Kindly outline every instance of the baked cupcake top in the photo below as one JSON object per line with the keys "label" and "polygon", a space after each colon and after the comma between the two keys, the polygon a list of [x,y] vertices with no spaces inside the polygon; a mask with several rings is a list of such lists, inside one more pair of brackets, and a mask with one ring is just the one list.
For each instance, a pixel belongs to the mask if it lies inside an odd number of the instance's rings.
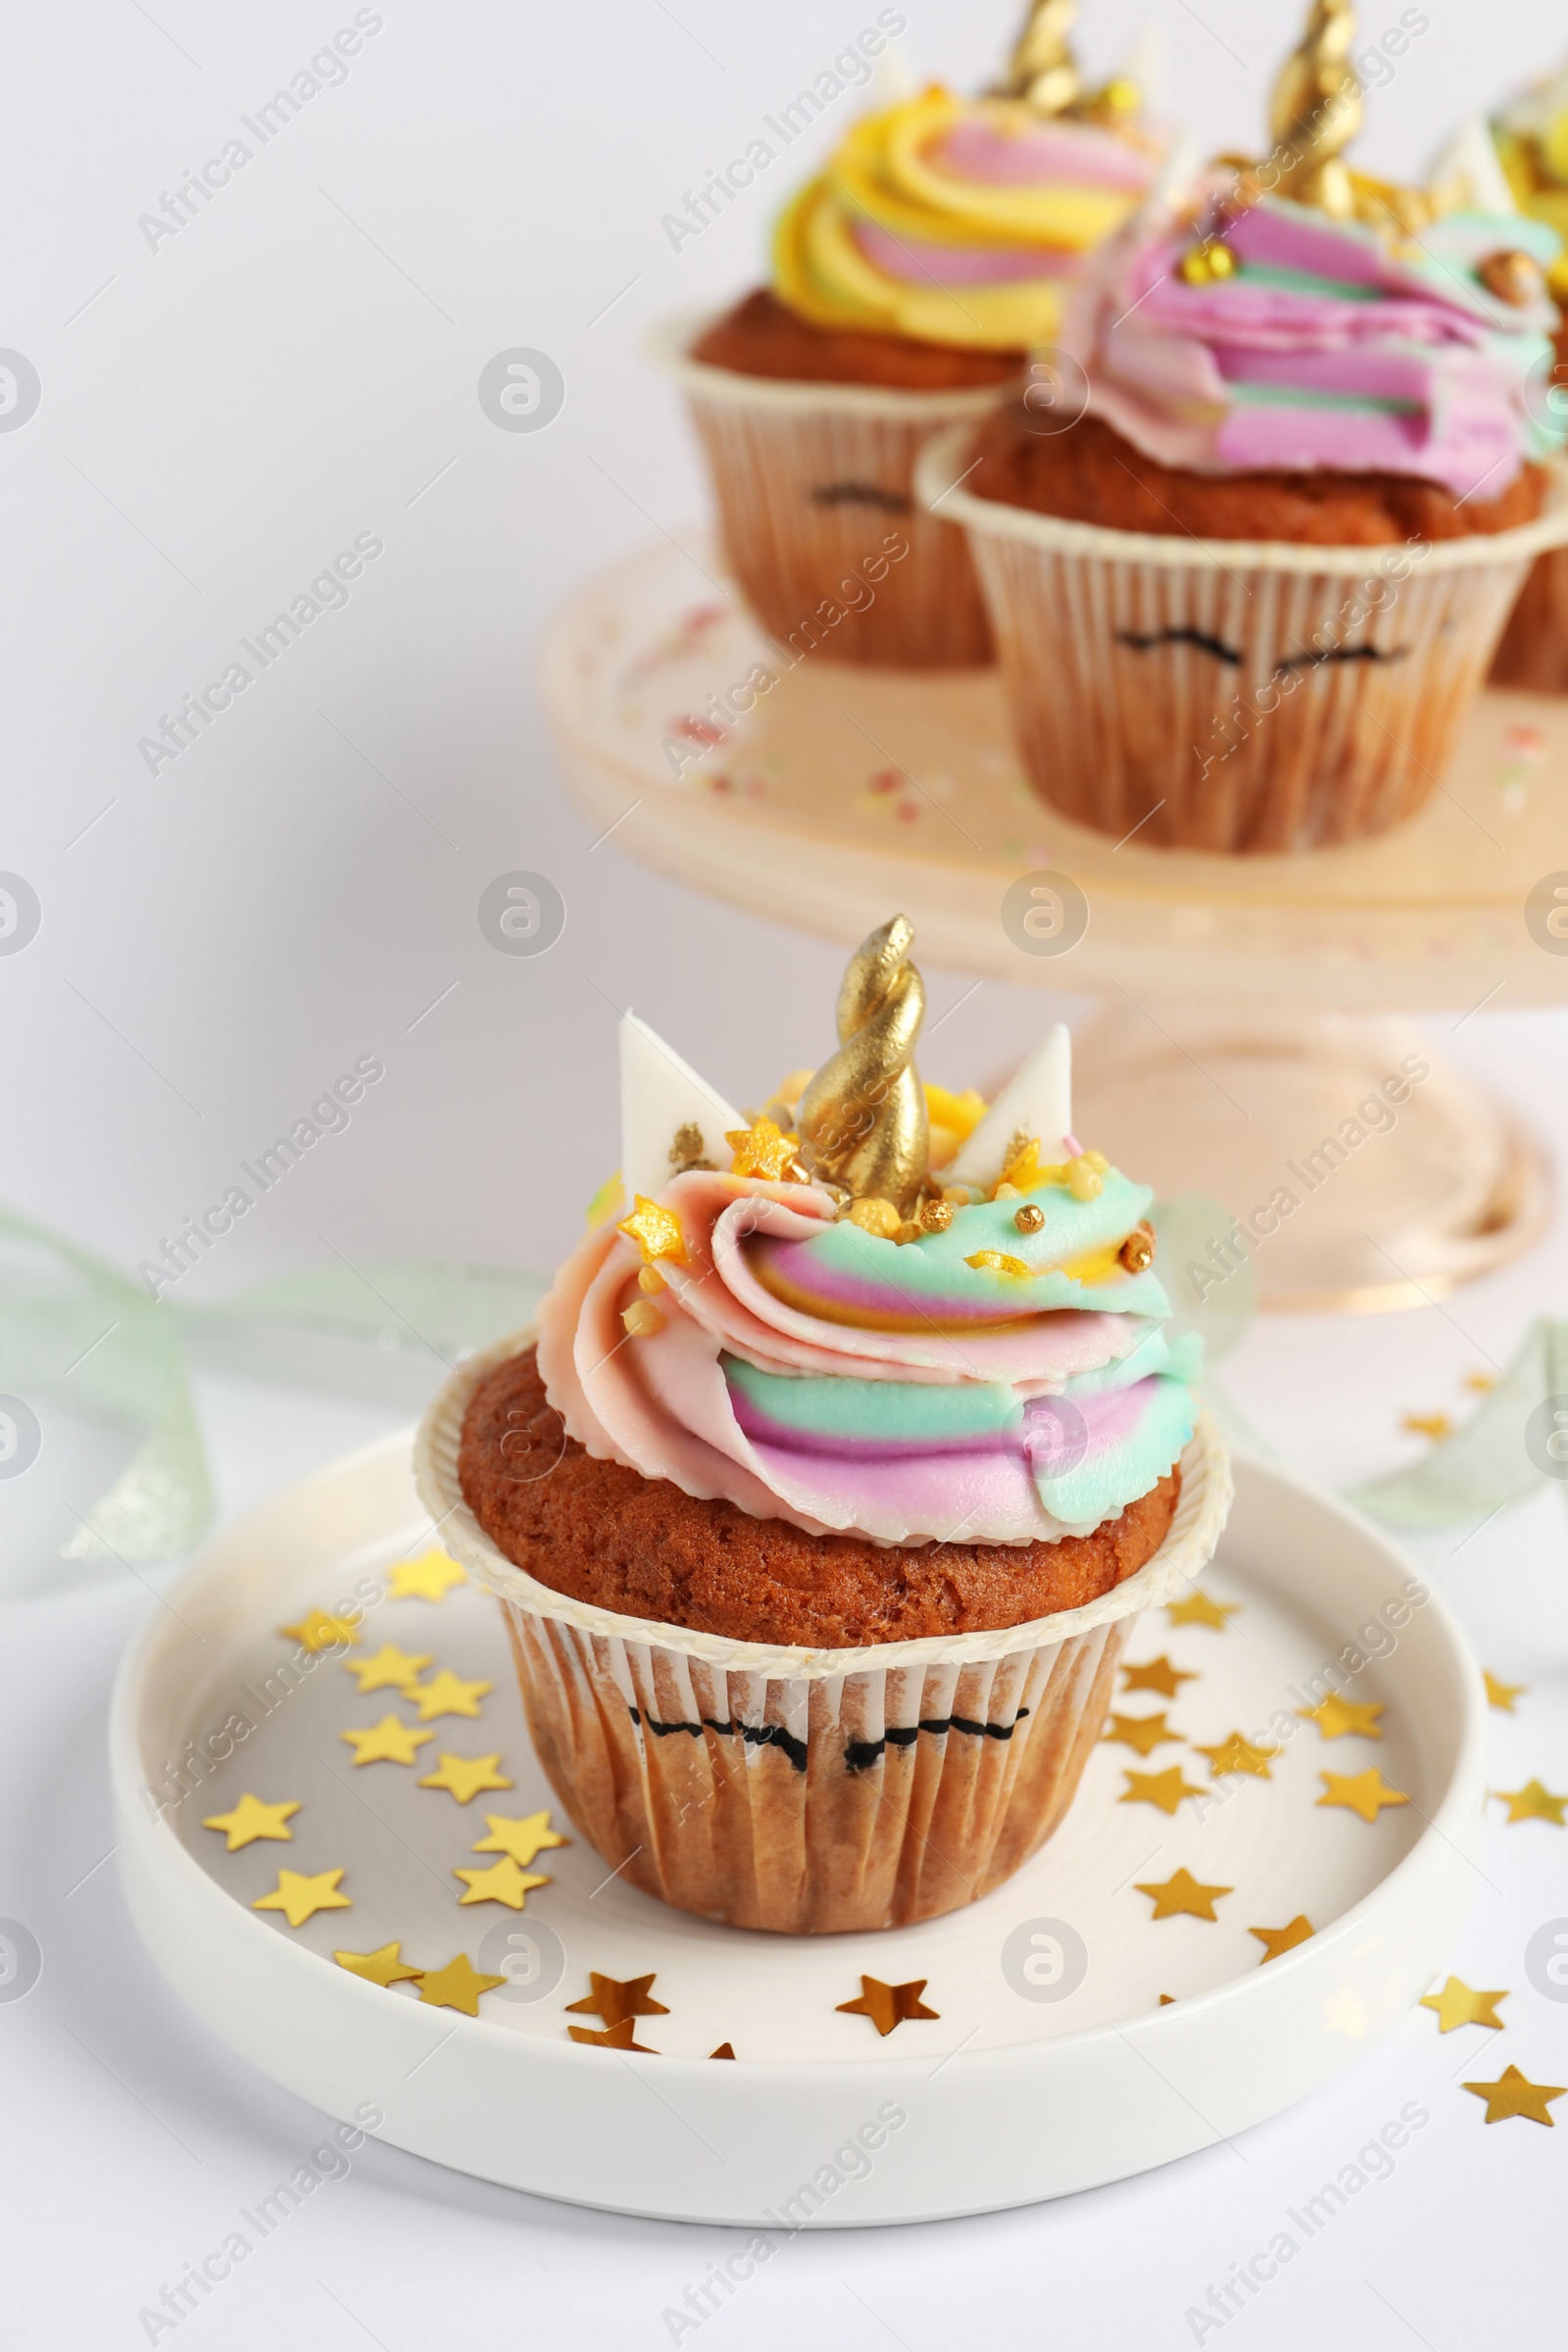
{"label": "baked cupcake top", "polygon": [[1029,11],[1003,88],[985,98],[963,99],[940,85],[857,122],[820,174],[784,211],[773,240],[774,292],[792,311],[817,327],[880,332],[965,349],[1013,351],[1055,340],[1063,291],[1088,255],[1124,224],[1149,194],[1159,162],[1159,141],[1139,122],[1140,93],[1122,76],[1092,96],[1082,93],[1067,38],[1075,12],[1071,0],[1037,0]]}
{"label": "baked cupcake top", "polygon": [[540,1309],[538,1363],[551,1403],[588,1453],[814,1535],[855,1534],[880,1544],[1025,1544],[1093,1532],[1155,1486],[1179,1458],[1193,1431],[1197,1343],[1166,1338],[1169,1301],[1152,1264],[1151,1195],[1071,1135],[1069,1039],[1058,1027],[991,1104],[921,1086],[911,1060],[924,1004],[907,922],[900,916],[862,944],[840,994],[838,1051],[812,1077],[803,1072],[761,1113],[738,1113],[632,1015],[621,1026],[623,1172]]}
{"label": "baked cupcake top", "polygon": [[1559,302],[1568,303],[1568,63],[1554,75],[1544,79],[1506,109],[1492,126],[1496,152],[1519,209],[1557,232],[1563,246],[1550,268],[1550,288]]}
{"label": "baked cupcake top", "polygon": [[1547,457],[1563,433],[1536,392],[1557,319],[1545,277],[1560,252],[1554,229],[1509,209],[1499,176],[1459,172],[1425,190],[1401,189],[1348,171],[1338,154],[1359,122],[1360,92],[1344,53],[1354,27],[1346,0],[1317,0],[1303,46],[1288,64],[1275,95],[1275,151],[1262,165],[1214,167],[1179,201],[1132,229],[1109,254],[1062,336],[1089,378],[1089,406],[1156,463],[1202,473],[1309,472],[1403,474],[1443,484],[1457,500],[1497,497],[1528,464]]}

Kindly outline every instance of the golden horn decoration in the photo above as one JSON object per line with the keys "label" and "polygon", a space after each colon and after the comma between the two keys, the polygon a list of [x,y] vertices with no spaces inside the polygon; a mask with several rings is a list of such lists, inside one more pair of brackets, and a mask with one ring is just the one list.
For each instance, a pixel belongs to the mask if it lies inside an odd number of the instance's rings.
{"label": "golden horn decoration", "polygon": [[1080,80],[1069,38],[1077,13],[1076,0],[1033,0],[1004,76],[993,94],[1022,100],[1041,116],[1057,116],[1073,105],[1080,95]]}
{"label": "golden horn decoration", "polygon": [[1338,219],[1352,218],[1355,208],[1351,177],[1340,156],[1362,124],[1362,89],[1348,57],[1357,26],[1351,0],[1313,0],[1303,42],[1286,63],[1274,88],[1269,128],[1275,146],[1272,160],[1284,166],[1276,184],[1277,193],[1301,204],[1316,206]]}
{"label": "golden horn decoration", "polygon": [[906,1213],[928,1167],[928,1126],[924,1095],[912,1058],[925,1010],[924,983],[908,957],[915,934],[906,917],[898,914],[862,943],[850,961],[837,1003],[838,1049],[815,1074],[799,1102],[796,1120],[815,1174],[848,1189],[854,1196],[882,1198]]}

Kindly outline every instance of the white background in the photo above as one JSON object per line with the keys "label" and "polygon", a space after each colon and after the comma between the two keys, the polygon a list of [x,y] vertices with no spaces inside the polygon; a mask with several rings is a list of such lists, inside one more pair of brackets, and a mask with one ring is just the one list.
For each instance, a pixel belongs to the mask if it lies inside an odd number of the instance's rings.
{"label": "white background", "polygon": [[[0,860],[38,890],[44,927],[0,972],[6,1200],[131,1267],[361,1054],[380,1055],[386,1080],[180,1287],[210,1300],[262,1273],[349,1255],[467,1257],[549,1268],[614,1155],[613,1019],[631,1002],[736,1101],[817,1054],[841,953],[711,906],[596,848],[559,789],[531,670],[539,626],[578,582],[660,528],[685,533],[706,502],[676,400],[638,356],[649,320],[756,282],[770,211],[853,112],[849,97],[720,222],[673,253],[660,220],[875,17],[841,5],[388,6],[342,86],[324,91],[178,234],[150,251],[137,220],[350,20],[350,6],[235,12],[174,0],[8,12],[2,344],[25,352],[43,379],[38,415],[0,444],[6,697]],[[1525,1936],[1568,1902],[1568,1838],[1532,1826],[1494,1831],[1463,1975],[1513,1988],[1507,2035],[1438,2035],[1424,2013],[1335,2090],[1226,2150],[1070,2203],[971,2224],[798,2244],[701,2332],[706,2345],[944,2345],[979,2332],[1052,2346],[1192,2342],[1182,2312],[1413,2095],[1434,2124],[1226,2339],[1277,2346],[1542,2341],[1561,2320],[1560,2219],[1568,2136],[1517,2122],[1486,2130],[1453,2074],[1564,2075],[1567,2016],[1524,1984]],[[233,2062],[164,1994],[128,1931],[107,1851],[101,1724],[113,1663],[147,1597],[137,1584],[48,1567],[50,1546],[93,1490],[87,1440],[44,1462],[8,1560],[0,1913],[30,1921],[47,1956],[36,1991],[0,2011],[6,2230],[0,2324],[17,2346],[140,2344],[137,2309],[320,2137],[319,2118]],[[725,2245],[723,2235],[554,2209],[371,2147],[180,2332],[208,2345],[664,2344],[661,2313]],[[1281,1322],[1252,1334],[1230,1374],[1253,1418],[1295,1460],[1343,1480],[1401,1458],[1400,1411],[1457,1404],[1461,1373],[1509,1352],[1527,1318],[1564,1297],[1561,1242],[1442,1310],[1355,1327]],[[1499,1672],[1535,1687],[1517,1723],[1496,1716],[1498,1780],[1568,1786],[1566,1542],[1546,1498],[1452,1553],[1457,1537],[1424,1552]],[[1430,0],[1431,24],[1371,103],[1365,166],[1412,172],[1456,120],[1553,58],[1558,12]],[[1282,0],[1165,0],[1170,100],[1205,147],[1260,144],[1269,82],[1299,20]],[[202,1392],[228,1510],[388,1422],[382,1410],[209,1379]],[[363,530],[387,552],[196,746],[150,777],[136,743]],[[1561,1020],[1482,1013],[1451,1045],[1548,1121],[1564,1088]],[[925,1074],[956,1086],[993,1076],[1054,1008],[989,982],[940,1031]],[[971,87],[996,68],[1014,24],[1011,0],[906,6],[915,72]],[[496,956],[474,920],[484,884],[516,866],[550,873],[569,909],[564,939],[538,960]],[[474,397],[483,363],[518,344],[550,352],[566,377],[565,410],[540,434],[498,432]],[[1091,71],[1110,69],[1147,7],[1095,0],[1081,44]],[[970,982],[929,974],[940,1013]]]}

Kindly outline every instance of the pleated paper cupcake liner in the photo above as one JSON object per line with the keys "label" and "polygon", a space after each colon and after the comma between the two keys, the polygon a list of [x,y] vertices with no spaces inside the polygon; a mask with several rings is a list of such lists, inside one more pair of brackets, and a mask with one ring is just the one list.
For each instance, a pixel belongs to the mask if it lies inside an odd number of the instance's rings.
{"label": "pleated paper cupcake liner", "polygon": [[912,488],[916,461],[930,436],[957,422],[972,423],[1005,395],[1003,386],[927,393],[873,386],[787,382],[706,366],[686,356],[702,324],[673,322],[655,337],[654,356],[683,384],[713,481],[728,564],[756,616],[784,650],[828,661],[896,667],[961,667],[987,664],[995,658],[984,603],[961,529],[922,508]]}
{"label": "pleated paper cupcake liner", "polygon": [[1181,1499],[1160,1548],[1133,1577],[1086,1606],[1001,1630],[834,1650],[741,1642],[623,1615],[559,1594],[518,1569],[492,1544],[464,1499],[457,1468],[463,1419],[478,1379],[528,1342],[520,1334],[466,1364],[435,1400],[419,1430],[415,1466],[420,1494],[451,1552],[503,1600],[532,1740],[556,1794],[577,1828],[623,1879],[679,1908],[735,1926],[800,1934],[909,1925],[978,1899],[1007,1879],[1059,1826],[1104,1720],[1117,1662],[1137,1615],[1173,1597],[1212,1557],[1232,1496],[1225,1448],[1205,1419],[1183,1455]]}
{"label": "pleated paper cupcake liner", "polygon": [[1446,542],[1347,549],[1152,536],[1075,522],[979,498],[957,486],[970,433],[956,427],[928,446],[916,470],[920,495],[965,524],[994,626],[1005,701],[1022,763],[1041,798],[1077,821],[1118,838],[1138,827],[1140,842],[1224,853],[1289,853],[1376,835],[1413,815],[1436,791],[1533,558],[1568,538],[1568,477],[1555,473],[1543,516],[1514,530]]}
{"label": "pleated paper cupcake liner", "polygon": [[1494,685],[1557,694],[1568,692],[1568,549],[1556,549],[1540,556],[1531,569],[1507,622],[1490,676]]}

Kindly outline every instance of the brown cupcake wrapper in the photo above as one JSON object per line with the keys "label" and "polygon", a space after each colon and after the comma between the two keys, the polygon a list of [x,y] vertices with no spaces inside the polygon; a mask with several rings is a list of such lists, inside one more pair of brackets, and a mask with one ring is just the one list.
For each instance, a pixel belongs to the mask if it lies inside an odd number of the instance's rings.
{"label": "brown cupcake wrapper", "polygon": [[[913,492],[916,462],[930,436],[956,423],[970,424],[1007,394],[1005,385],[921,393],[880,386],[785,382],[707,366],[687,356],[702,324],[674,321],[653,339],[652,355],[683,384],[712,477],[729,566],[756,616],[782,647],[828,661],[897,667],[966,667],[995,659],[984,602],[961,529],[925,510]],[[886,543],[894,539],[908,549],[897,558]],[[844,618],[830,621],[822,607],[843,611]]]}
{"label": "brown cupcake wrapper", "polygon": [[1515,530],[1425,546],[1343,549],[1156,537],[1070,521],[976,498],[956,485],[969,435],[956,427],[929,446],[916,471],[920,493],[965,523],[996,634],[1005,699],[1022,762],[1041,798],[1077,821],[1118,838],[1137,827],[1140,841],[1219,853],[1285,853],[1379,834],[1415,813],[1436,790],[1533,558],[1568,535],[1568,476],[1556,468],[1545,514]]}
{"label": "brown cupcake wrapper", "polygon": [[813,1934],[908,1924],[979,1898],[1013,1873],[1059,1825],[1104,1719],[1116,1663],[1135,1616],[1179,1592],[1213,1555],[1232,1494],[1224,1446],[1203,1418],[1182,1459],[1182,1496],[1161,1547],[1131,1579],[1082,1608],[998,1631],[829,1651],[746,1642],[620,1615],[550,1591],[504,1558],[463,1500],[457,1466],[463,1417],[477,1379],[527,1341],[521,1334],[466,1364],[432,1404],[415,1450],[418,1490],[450,1550],[503,1598],[534,1747],[559,1798],[580,1832],[625,1880],[680,1908],[736,1926]]}
{"label": "brown cupcake wrapper", "polygon": [[1491,680],[1494,685],[1546,693],[1568,693],[1568,549],[1561,548],[1540,555],[1532,568],[1506,624],[1492,669]]}

